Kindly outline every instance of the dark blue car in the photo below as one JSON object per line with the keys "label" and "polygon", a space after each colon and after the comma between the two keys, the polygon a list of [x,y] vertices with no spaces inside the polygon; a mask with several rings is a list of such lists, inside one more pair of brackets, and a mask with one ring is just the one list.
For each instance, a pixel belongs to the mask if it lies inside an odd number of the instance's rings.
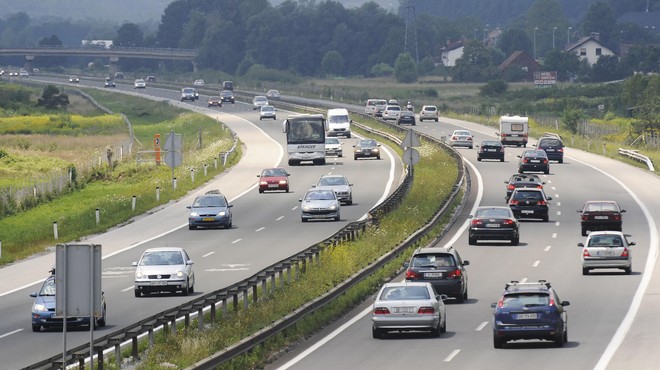
{"label": "dark blue car", "polygon": [[231,209],[233,206],[228,203],[227,199],[223,195],[216,191],[212,191],[198,197],[194,200],[193,205],[186,207],[190,209],[189,220],[189,229],[193,230],[199,227],[223,227],[228,229],[232,227],[232,216]]}
{"label": "dark blue car", "polygon": [[543,279],[537,282],[521,283],[514,281],[506,284],[504,292],[498,302],[491,305],[494,309],[492,325],[493,329],[493,343],[495,348],[503,348],[507,341],[524,340],[544,340],[553,341],[557,347],[562,347],[567,341],[567,313],[563,307],[570,305],[568,301],[561,301],[550,284]]}

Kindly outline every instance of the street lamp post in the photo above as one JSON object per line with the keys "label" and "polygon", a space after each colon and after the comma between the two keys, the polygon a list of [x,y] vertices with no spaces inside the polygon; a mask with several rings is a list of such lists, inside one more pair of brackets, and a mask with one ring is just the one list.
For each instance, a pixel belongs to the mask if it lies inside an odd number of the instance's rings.
{"label": "street lamp post", "polygon": [[570,44],[570,33],[572,29],[573,28],[569,26],[567,30],[567,44]]}
{"label": "street lamp post", "polygon": [[555,49],[555,33],[557,29],[557,27],[553,27],[552,38],[552,48]]}
{"label": "street lamp post", "polygon": [[533,37],[533,49],[534,57],[535,61],[537,59],[536,48],[536,32],[538,29],[538,27],[536,27],[534,28]]}
{"label": "street lamp post", "polygon": [[474,37],[475,41],[477,37],[477,33],[478,29],[476,28],[474,28]]}
{"label": "street lamp post", "polygon": [[486,36],[489,26],[489,24],[486,24],[486,28],[484,28],[483,39],[484,42],[486,42],[487,38],[486,40]]}

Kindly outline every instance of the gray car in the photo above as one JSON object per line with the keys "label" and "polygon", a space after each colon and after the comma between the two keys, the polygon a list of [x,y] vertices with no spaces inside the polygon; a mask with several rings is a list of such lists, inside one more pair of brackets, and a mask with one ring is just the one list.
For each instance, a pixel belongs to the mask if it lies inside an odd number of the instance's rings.
{"label": "gray car", "polygon": [[139,297],[143,294],[166,292],[174,293],[180,291],[182,295],[187,295],[194,292],[195,276],[192,267],[193,263],[188,254],[183,248],[177,247],[161,247],[157,248],[151,248],[144,251],[138,262],[133,262],[132,266],[136,267],[134,285],[134,289],[135,297]]}
{"label": "gray car", "polygon": [[318,187],[328,187],[332,189],[335,193],[340,201],[341,202],[349,205],[353,204],[352,191],[351,187],[353,186],[344,175],[322,175],[315,186]]}
{"label": "gray car", "polygon": [[597,231],[589,233],[585,243],[577,243],[582,249],[581,257],[582,261],[582,274],[587,275],[593,269],[623,269],[626,274],[632,274],[632,252],[631,247],[636,243],[627,240],[627,235],[619,231]]}
{"label": "gray car", "polygon": [[430,283],[424,282],[391,282],[384,285],[376,296],[372,310],[372,337],[378,339],[390,331],[430,331],[433,336],[437,337],[442,333],[446,332],[446,310],[443,300],[447,296],[436,294]]}
{"label": "gray car", "polygon": [[301,202],[301,219],[303,223],[313,219],[333,219],[336,221],[340,221],[340,210],[341,206],[340,202],[332,188],[324,187],[315,187],[308,190],[304,197],[298,200]]}

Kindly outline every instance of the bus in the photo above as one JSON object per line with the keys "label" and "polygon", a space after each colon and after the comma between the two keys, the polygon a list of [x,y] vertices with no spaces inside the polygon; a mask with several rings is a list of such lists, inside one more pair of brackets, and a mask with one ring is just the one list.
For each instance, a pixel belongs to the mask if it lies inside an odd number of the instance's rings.
{"label": "bus", "polygon": [[283,123],[283,131],[286,135],[288,159],[288,165],[299,165],[304,161],[310,161],[317,165],[324,165],[326,161],[325,158],[325,139],[328,126],[327,122],[322,114],[302,114],[288,117]]}

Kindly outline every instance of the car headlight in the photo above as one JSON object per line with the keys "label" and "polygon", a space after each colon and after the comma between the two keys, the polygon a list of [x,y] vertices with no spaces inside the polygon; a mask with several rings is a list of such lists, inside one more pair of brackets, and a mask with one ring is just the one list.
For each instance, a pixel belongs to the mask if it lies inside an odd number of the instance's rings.
{"label": "car headlight", "polygon": [[184,276],[184,272],[180,271],[178,271],[174,274],[179,278],[182,278]]}
{"label": "car headlight", "polygon": [[260,181],[260,185],[267,185],[267,181]]}
{"label": "car headlight", "polygon": [[362,150],[358,147],[356,147],[354,151],[356,152],[360,152]]}
{"label": "car headlight", "polygon": [[372,152],[379,152],[379,149],[378,148],[374,148],[373,150],[372,148]]}
{"label": "car headlight", "polygon": [[45,305],[41,304],[34,304],[33,307],[32,311],[35,312],[41,312],[48,311],[47,307]]}
{"label": "car headlight", "polygon": [[285,185],[287,184],[287,180],[280,180],[279,183],[281,185]]}
{"label": "car headlight", "polygon": [[337,209],[337,205],[333,205],[329,207],[329,210],[335,210]]}
{"label": "car headlight", "polygon": [[217,214],[217,215],[223,217],[221,216],[225,216],[226,215],[226,211],[222,211]]}
{"label": "car headlight", "polygon": [[190,215],[190,217],[197,217],[200,215],[196,212],[191,212]]}
{"label": "car headlight", "polygon": [[303,207],[302,205],[302,210],[304,211],[308,211],[312,208],[306,205],[304,205]]}
{"label": "car headlight", "polygon": [[143,273],[140,271],[136,271],[135,276],[137,279],[141,279],[143,277]]}

